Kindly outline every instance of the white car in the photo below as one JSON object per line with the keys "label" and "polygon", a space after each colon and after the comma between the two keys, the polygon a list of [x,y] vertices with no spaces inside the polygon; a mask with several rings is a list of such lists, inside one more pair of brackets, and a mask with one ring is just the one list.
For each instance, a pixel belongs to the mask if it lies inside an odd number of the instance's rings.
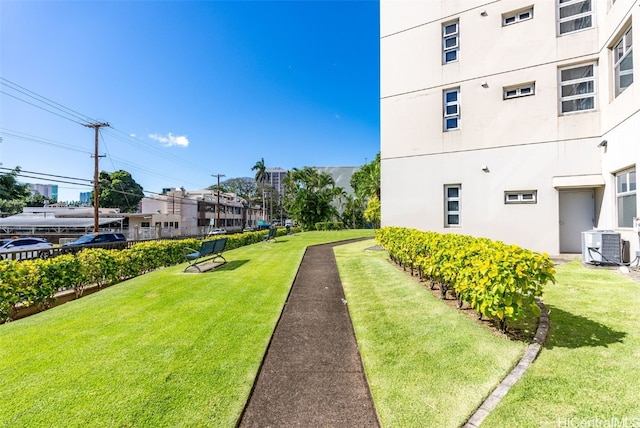
{"label": "white car", "polygon": [[26,259],[39,257],[42,258],[46,258],[50,256],[53,245],[45,239],[41,238],[30,238],[24,238],[6,239],[0,240],[0,257],[3,259]]}
{"label": "white car", "polygon": [[225,229],[215,228],[217,229],[213,229],[208,232],[208,236],[218,235],[225,234],[227,233]]}

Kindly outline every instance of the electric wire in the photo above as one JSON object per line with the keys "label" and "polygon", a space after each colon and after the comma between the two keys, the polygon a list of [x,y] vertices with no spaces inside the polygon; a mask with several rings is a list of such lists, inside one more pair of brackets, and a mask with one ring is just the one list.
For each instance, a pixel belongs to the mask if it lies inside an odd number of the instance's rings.
{"label": "electric wire", "polygon": [[[83,187],[93,187],[93,180],[62,176],[51,174],[42,173],[30,171],[24,171],[22,170],[16,174],[18,177],[29,178],[40,180],[46,179],[46,180],[59,183],[70,184]],[[179,201],[184,205],[197,205],[199,201],[187,196],[178,196],[172,195],[172,199]],[[133,196],[140,196],[139,194],[128,192],[121,188],[120,190],[116,189],[110,189],[115,193]],[[158,196],[167,196],[162,193],[146,190],[143,187],[142,192],[146,194]],[[4,167],[0,167],[0,170],[12,171],[12,169]],[[88,183],[79,183],[76,181],[84,181]],[[66,181],[68,180],[77,180],[75,181]]]}
{"label": "electric wire", "polygon": [[[29,97],[73,117],[79,121],[88,122],[96,122],[98,121],[83,114],[41,95],[22,86],[3,77],[0,77],[0,83],[2,83],[13,90]],[[24,100],[20,100],[25,102]]]}
{"label": "electric wire", "polygon": [[28,141],[40,144],[63,148],[64,149],[92,155],[93,154],[89,151],[80,147],[67,144],[60,142],[45,139],[27,134],[19,133],[20,132],[0,128],[0,134],[3,135]]}
{"label": "electric wire", "polygon": [[[64,176],[55,175],[51,174],[35,172],[31,171],[26,171],[21,169],[19,173],[17,174],[19,175],[23,173],[31,174],[35,174],[48,177],[53,177],[58,178],[75,180],[80,181],[85,181],[91,183],[94,181],[92,180],[84,179],[80,178]],[[4,167],[0,167],[0,170],[13,171],[13,169]],[[41,177],[38,179],[42,179]]]}
{"label": "electric wire", "polygon": [[8,93],[4,91],[0,91],[3,94],[16,99],[30,105],[48,112],[64,119],[68,120],[77,124],[84,125],[84,123],[72,119],[68,117],[66,117],[60,114],[47,109],[43,107],[22,99],[14,95]]}
{"label": "electric wire", "polygon": [[[85,115],[15,83],[3,77],[0,77],[0,83],[12,90],[45,105],[50,108],[44,107],[10,93],[0,90],[1,93],[35,107],[77,124],[85,126],[89,123],[94,123],[98,121]],[[126,144],[136,147],[144,152],[207,174],[208,175],[210,171],[204,169],[194,163],[188,161],[167,153],[150,144],[146,143],[119,129],[111,127],[105,129],[107,134],[116,139]],[[5,130],[0,133],[8,136],[40,144],[44,144],[85,153],[92,155],[92,153],[77,147],[66,145],[65,144],[32,136],[26,134],[20,135],[17,131]],[[172,180],[179,181],[173,178],[149,170],[136,165],[132,163],[116,159],[111,157],[112,161],[122,162],[151,174]],[[50,110],[56,109],[58,112]],[[104,138],[102,138],[105,145]]]}

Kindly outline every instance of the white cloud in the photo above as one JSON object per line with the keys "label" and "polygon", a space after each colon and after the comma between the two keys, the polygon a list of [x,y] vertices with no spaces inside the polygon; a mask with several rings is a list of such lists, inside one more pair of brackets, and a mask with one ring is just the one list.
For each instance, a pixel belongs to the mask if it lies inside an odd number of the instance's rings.
{"label": "white cloud", "polygon": [[169,133],[165,136],[157,134],[149,134],[149,138],[160,142],[166,147],[177,146],[184,147],[188,147],[189,143],[187,136],[175,136],[171,133]]}

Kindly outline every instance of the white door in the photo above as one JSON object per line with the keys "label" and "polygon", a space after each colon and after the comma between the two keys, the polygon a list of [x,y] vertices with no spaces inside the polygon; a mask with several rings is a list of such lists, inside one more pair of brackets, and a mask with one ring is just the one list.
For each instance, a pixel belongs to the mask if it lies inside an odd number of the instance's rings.
{"label": "white door", "polygon": [[595,224],[595,206],[594,193],[593,189],[588,189],[584,190],[564,190],[559,192],[559,209],[560,253],[582,253],[581,242],[582,232],[592,229]]}

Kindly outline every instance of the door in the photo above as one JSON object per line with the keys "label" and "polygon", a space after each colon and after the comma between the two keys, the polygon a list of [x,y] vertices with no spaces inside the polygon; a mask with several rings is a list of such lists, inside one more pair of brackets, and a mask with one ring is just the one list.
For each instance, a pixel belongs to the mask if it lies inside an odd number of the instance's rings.
{"label": "door", "polygon": [[560,253],[582,253],[581,243],[582,232],[593,229],[595,222],[595,210],[594,189],[582,189],[580,190],[563,190],[559,192],[559,229]]}

